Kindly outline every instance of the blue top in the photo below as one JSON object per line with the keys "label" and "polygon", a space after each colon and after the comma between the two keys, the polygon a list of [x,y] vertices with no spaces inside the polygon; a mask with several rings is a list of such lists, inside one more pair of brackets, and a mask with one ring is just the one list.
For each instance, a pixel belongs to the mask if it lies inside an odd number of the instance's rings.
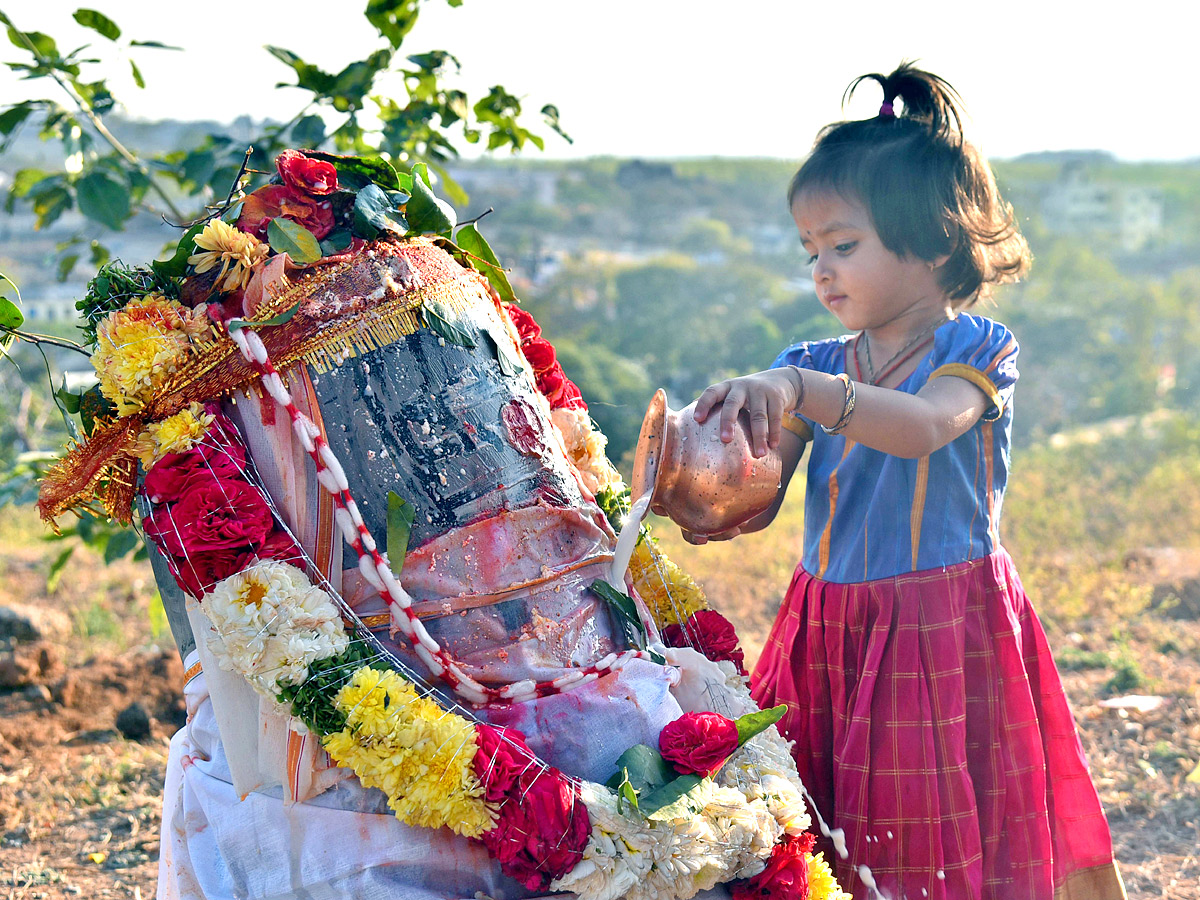
{"label": "blue top", "polygon": [[[801,415],[785,417],[784,425],[810,442],[805,514],[804,569],[819,578],[836,583],[857,583],[953,565],[988,555],[1000,546],[998,528],[1009,468],[1013,389],[1017,378],[1018,343],[1005,326],[983,317],[961,314],[935,331],[933,348],[897,389],[914,395],[933,378],[951,374],[974,383],[991,401],[980,420],[960,437],[926,457],[908,460],[871,449],[842,436],[827,436],[817,424]],[[851,336],[793,345],[781,353],[772,367],[792,365],[836,375],[847,371]]]}

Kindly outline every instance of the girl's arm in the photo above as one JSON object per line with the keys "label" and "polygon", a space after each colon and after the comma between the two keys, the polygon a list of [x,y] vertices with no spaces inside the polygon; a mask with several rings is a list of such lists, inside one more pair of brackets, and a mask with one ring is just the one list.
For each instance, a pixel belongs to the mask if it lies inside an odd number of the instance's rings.
{"label": "girl's arm", "polygon": [[[969,430],[987,409],[989,401],[983,391],[965,379],[947,375],[930,381],[915,395],[855,382],[855,408],[842,434],[861,444],[898,457],[919,458],[934,452]],[[713,410],[720,409],[722,439],[730,441],[739,411],[745,407],[750,417],[752,450],[757,457],[779,444],[783,411],[799,405],[806,416],[827,427],[833,427],[841,417],[845,403],[845,385],[837,377],[812,370],[789,367],[769,370],[721,382],[706,389],[696,403],[695,418],[702,423]]]}
{"label": "girl's arm", "polygon": [[699,545],[706,543],[710,540],[728,540],[739,535],[764,529],[773,521],[782,505],[791,479],[803,455],[807,442],[791,431],[784,430],[778,444],[778,448],[782,462],[780,485],[774,500],[769,508],[740,526],[718,534],[708,535],[699,535],[681,529],[684,539],[690,543]]}

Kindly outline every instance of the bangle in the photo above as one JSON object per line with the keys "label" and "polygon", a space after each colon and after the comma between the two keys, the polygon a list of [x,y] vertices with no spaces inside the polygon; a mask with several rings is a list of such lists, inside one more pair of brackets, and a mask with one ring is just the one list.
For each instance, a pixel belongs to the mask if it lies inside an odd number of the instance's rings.
{"label": "bangle", "polygon": [[797,398],[791,409],[792,412],[797,412],[802,408],[806,394],[806,386],[801,369],[794,365],[789,365],[788,369],[795,372],[799,385]]}
{"label": "bangle", "polygon": [[834,436],[840,434],[848,425],[855,408],[855,391],[853,382],[847,374],[843,373],[836,376],[844,385],[845,392],[842,412],[836,423],[832,427],[820,426],[827,435]]}

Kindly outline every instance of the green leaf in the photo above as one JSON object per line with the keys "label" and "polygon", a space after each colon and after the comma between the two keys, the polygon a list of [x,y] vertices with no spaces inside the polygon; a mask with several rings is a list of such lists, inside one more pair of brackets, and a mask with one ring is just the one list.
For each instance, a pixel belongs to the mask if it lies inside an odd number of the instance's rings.
{"label": "green leaf", "polygon": [[785,703],[771,708],[740,716],[735,722],[738,733],[739,747],[755,736],[780,720],[787,710]]}
{"label": "green leaf", "polygon": [[635,603],[629,596],[617,590],[604,580],[598,579],[590,585],[590,590],[607,603],[615,621],[624,634],[628,646],[645,649],[646,645],[646,636],[643,624]]}
{"label": "green leaf", "polygon": [[233,332],[245,328],[255,330],[259,328],[284,324],[290,320],[300,308],[301,302],[299,301],[286,311],[268,319],[260,321],[251,321],[241,318],[230,319],[225,323],[228,331]]}
{"label": "green leaf", "polygon": [[291,145],[297,147],[317,147],[325,141],[326,133],[324,120],[320,116],[314,115],[301,117],[292,127],[290,133]]}
{"label": "green leaf", "polygon": [[409,228],[405,217],[394,205],[392,198],[379,186],[372,183],[357,192],[354,205],[354,231],[366,240],[372,240],[377,236],[379,231],[389,231],[403,235]]}
{"label": "green leaf", "polygon": [[144,47],[148,48],[163,49],[177,51],[183,51],[182,47],[172,45],[168,45],[158,41],[142,41],[134,40],[130,42],[130,46]]}
{"label": "green leaf", "polygon": [[137,532],[132,529],[117,531],[111,535],[105,547],[104,554],[104,560],[106,564],[110,564],[135,550],[140,542]]}
{"label": "green leaf", "polygon": [[47,576],[46,589],[48,594],[53,594],[65,569],[67,563],[71,557],[75,548],[75,544],[70,544],[57,556],[51,565]]}
{"label": "green leaf", "polygon": [[[19,307],[11,300],[5,297],[0,297],[0,328],[9,329],[15,329],[20,328],[24,321],[24,317]],[[9,280],[5,275],[5,281]]]}
{"label": "green leaf", "polygon": [[393,49],[398,48],[416,23],[419,13],[419,0],[369,0],[365,13],[367,19],[389,43]]}
{"label": "green leaf", "polygon": [[112,20],[98,11],[86,8],[79,8],[73,15],[74,20],[83,27],[92,29],[111,41],[115,41],[121,36],[121,30]]}
{"label": "green leaf", "polygon": [[195,223],[185,231],[179,242],[173,255],[167,260],[156,260],[151,262],[151,267],[157,275],[163,278],[181,278],[187,273],[187,258],[195,253],[195,239],[203,230],[208,221],[201,221]]}
{"label": "green leaf", "polygon": [[130,59],[130,64],[132,76],[137,87],[143,89],[146,87],[144,78],[139,68],[134,61]]}
{"label": "green leaf", "polygon": [[[635,810],[639,810],[638,798],[637,794],[631,783],[626,780],[619,785],[618,789],[619,803],[621,798],[630,803],[631,807]],[[621,812],[620,805],[617,812]]]}
{"label": "green leaf", "polygon": [[636,791],[643,792],[660,787],[676,777],[677,773],[663,758],[657,750],[645,744],[638,744],[625,751],[616,761],[616,773],[606,784],[616,790],[623,780],[629,782]]}
{"label": "green leaf", "polygon": [[470,223],[459,229],[455,235],[455,242],[471,259],[474,268],[486,277],[498,293],[504,302],[516,302],[515,294],[505,272],[491,248],[474,223]]}
{"label": "green leaf", "polygon": [[468,348],[473,348],[477,345],[470,333],[457,324],[457,316],[447,307],[436,300],[428,299],[424,302],[425,318],[430,328],[447,342]]}
{"label": "green leaf", "polygon": [[79,254],[68,254],[61,257],[58,263],[56,275],[59,282],[65,282],[70,275],[79,259]]}
{"label": "green leaf", "polygon": [[66,412],[73,415],[79,413],[80,407],[81,396],[70,391],[64,386],[55,391],[55,395],[58,399]]}
{"label": "green leaf", "polygon": [[679,776],[656,789],[640,797],[640,810],[649,820],[669,820],[690,815],[687,805],[687,796],[704,781],[702,776],[690,773]]}
{"label": "green leaf", "polygon": [[29,100],[11,107],[0,114],[0,134],[8,135],[27,118],[34,110],[34,106]]}
{"label": "green leaf", "polygon": [[269,222],[267,232],[268,241],[272,249],[277,253],[287,253],[295,264],[302,265],[318,261],[322,255],[319,243],[315,236],[303,225],[286,218],[276,217]]}
{"label": "green leaf", "polygon": [[331,163],[338,172],[339,182],[342,187],[357,190],[373,182],[385,189],[394,190],[403,188],[400,176],[392,165],[384,159],[373,157],[346,156],[313,150],[306,150],[306,156]]}
{"label": "green leaf", "polygon": [[393,491],[389,491],[387,496],[388,502],[387,525],[387,555],[393,574],[399,576],[405,560],[412,526],[415,520],[415,507]]}
{"label": "green leaf", "polygon": [[422,178],[413,177],[412,195],[406,207],[406,216],[409,226],[409,233],[422,234],[441,234],[448,235],[455,225],[457,220],[456,215],[452,207],[444,201],[436,197]]}
{"label": "green leaf", "polygon": [[103,171],[93,171],[79,180],[76,185],[77,202],[80,210],[87,217],[110,229],[121,231],[131,212],[129,187],[113,175]]}
{"label": "green leaf", "polygon": [[518,374],[524,370],[524,364],[512,346],[511,341],[507,334],[499,335],[493,332],[492,328],[484,328],[482,331],[498,361],[502,376],[510,377]]}
{"label": "green leaf", "polygon": [[342,227],[333,231],[324,239],[320,243],[321,252],[323,256],[330,256],[347,250],[352,243],[353,235],[350,229]]}

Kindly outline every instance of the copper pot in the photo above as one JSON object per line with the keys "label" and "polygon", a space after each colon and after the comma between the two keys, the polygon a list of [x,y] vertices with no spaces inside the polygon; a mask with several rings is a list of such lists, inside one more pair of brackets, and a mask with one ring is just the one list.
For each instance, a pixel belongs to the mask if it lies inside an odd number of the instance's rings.
{"label": "copper pot", "polygon": [[739,526],[769,508],[776,498],[783,466],[778,451],[770,450],[761,459],[751,454],[748,414],[743,410],[730,442],[721,441],[719,411],[714,411],[702,425],[694,419],[694,403],[677,412],[668,407],[664,390],[656,391],[645,416],[636,449],[631,494],[635,500],[650,492],[650,510],[666,516],[688,532],[705,535],[717,534]]}

